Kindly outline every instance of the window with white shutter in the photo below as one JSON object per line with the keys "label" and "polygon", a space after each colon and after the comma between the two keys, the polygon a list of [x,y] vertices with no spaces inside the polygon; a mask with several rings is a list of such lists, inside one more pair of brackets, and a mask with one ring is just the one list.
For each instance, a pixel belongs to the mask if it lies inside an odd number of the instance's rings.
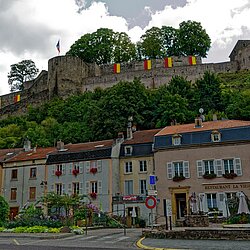
{"label": "window with white shutter", "polygon": [[190,178],[189,163],[188,161],[184,161],[183,163],[184,171],[184,177],[186,178]]}
{"label": "window with white shutter", "polygon": [[167,177],[168,179],[172,179],[173,177],[173,169],[172,164],[173,163],[169,162],[167,164]]}
{"label": "window with white shutter", "polygon": [[90,161],[86,161],[85,164],[86,173],[90,173]]}
{"label": "window with white shutter", "polygon": [[100,172],[102,171],[102,160],[98,160],[97,163],[97,171]]}
{"label": "window with white shutter", "polygon": [[69,174],[72,174],[73,167],[73,163],[69,163]]}
{"label": "window with white shutter", "polygon": [[98,194],[102,194],[102,181],[100,179],[98,182]]}
{"label": "window with white shutter", "polygon": [[202,178],[204,173],[204,169],[202,160],[198,160],[196,161],[197,171],[197,176],[198,178]]}
{"label": "window with white shutter", "polygon": [[87,181],[85,183],[85,194],[87,194],[87,196],[90,192],[90,183],[91,182]]}
{"label": "window with white shutter", "polygon": [[68,192],[71,193],[72,191],[72,184],[70,182],[68,185]]}
{"label": "window with white shutter", "polygon": [[79,162],[79,173],[83,173],[83,166],[84,166],[83,162]]}
{"label": "window with white shutter", "polygon": [[241,160],[240,158],[235,158],[234,161],[234,170],[237,175],[238,176],[242,176]]}

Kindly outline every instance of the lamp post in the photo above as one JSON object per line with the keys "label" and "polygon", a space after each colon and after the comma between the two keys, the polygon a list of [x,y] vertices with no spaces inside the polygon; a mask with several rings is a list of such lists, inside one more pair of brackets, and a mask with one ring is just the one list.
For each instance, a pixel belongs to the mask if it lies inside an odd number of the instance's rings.
{"label": "lamp post", "polygon": [[[42,195],[45,196],[47,192],[47,181],[42,180],[42,183],[41,181],[40,185],[43,190]],[[44,213],[47,217],[48,213],[47,202],[44,206]]]}

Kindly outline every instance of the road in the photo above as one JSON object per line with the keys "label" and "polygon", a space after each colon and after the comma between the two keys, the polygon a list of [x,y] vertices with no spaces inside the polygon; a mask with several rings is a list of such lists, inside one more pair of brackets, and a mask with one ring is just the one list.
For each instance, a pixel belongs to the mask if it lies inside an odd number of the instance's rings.
{"label": "road", "polygon": [[113,249],[111,250],[120,249],[135,249],[137,248],[135,244],[138,239],[140,238],[142,231],[141,229],[126,229],[126,235],[123,229],[100,229],[96,230],[88,230],[87,234],[81,235],[73,235],[69,237],[58,239],[38,239],[31,237],[20,237],[20,235],[17,237],[5,238],[7,237],[0,237],[0,250],[10,249],[27,250],[40,250],[44,249],[49,250],[65,250],[92,249]]}

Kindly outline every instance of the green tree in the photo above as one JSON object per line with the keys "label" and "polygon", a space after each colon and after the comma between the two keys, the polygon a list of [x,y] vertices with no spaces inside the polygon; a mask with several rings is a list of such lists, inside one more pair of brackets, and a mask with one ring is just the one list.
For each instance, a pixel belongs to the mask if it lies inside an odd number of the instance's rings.
{"label": "green tree", "polygon": [[8,83],[10,86],[10,91],[13,92],[21,90],[25,89],[24,88],[24,82],[34,79],[39,71],[36,66],[34,62],[31,60],[22,60],[21,62],[14,64],[13,64],[10,66],[11,68],[10,72],[8,74]]}
{"label": "green tree", "polygon": [[205,57],[207,56],[207,53],[211,45],[211,41],[209,36],[206,32],[206,30],[202,27],[200,22],[193,21],[189,20],[190,21],[185,21],[181,23],[180,23],[177,35],[177,49],[179,53],[178,54],[180,55],[187,56],[191,55]]}
{"label": "green tree", "polygon": [[86,62],[92,63],[103,64],[119,62],[126,62],[130,61],[134,59],[136,55],[136,51],[135,46],[130,40],[130,39],[126,33],[113,32],[113,30],[105,28],[99,28],[96,32],[89,34],[85,34],[72,45],[70,49],[65,55],[71,55],[76,56],[80,58]]}
{"label": "green tree", "polygon": [[9,212],[9,206],[7,202],[4,198],[5,197],[0,196],[0,226],[8,220]]}

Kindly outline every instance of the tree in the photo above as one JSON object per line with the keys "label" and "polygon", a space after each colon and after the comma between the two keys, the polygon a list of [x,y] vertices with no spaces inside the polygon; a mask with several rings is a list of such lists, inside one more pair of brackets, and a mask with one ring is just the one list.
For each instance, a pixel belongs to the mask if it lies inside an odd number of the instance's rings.
{"label": "tree", "polygon": [[7,221],[9,213],[9,206],[7,202],[4,198],[5,197],[0,196],[0,226]]}
{"label": "tree", "polygon": [[71,55],[76,56],[80,58],[86,62],[92,63],[103,64],[119,62],[127,62],[135,59],[136,53],[135,45],[130,41],[130,39],[126,33],[115,32],[111,29],[103,28],[99,28],[96,32],[89,34],[89,33],[84,35],[73,44],[70,49],[65,55]]}
{"label": "tree", "polygon": [[34,62],[31,60],[24,60],[16,64],[13,64],[10,66],[11,68],[10,72],[8,74],[8,83],[10,86],[11,93],[12,92],[22,90],[24,89],[24,82],[28,81],[29,80],[33,80],[36,76],[39,71],[36,66]]}
{"label": "tree", "polygon": [[177,50],[179,55],[187,56],[192,55],[197,56],[206,57],[208,51],[211,45],[211,41],[205,29],[203,29],[200,22],[191,21],[189,20],[190,21],[185,21],[181,23],[180,23],[177,35]]}

